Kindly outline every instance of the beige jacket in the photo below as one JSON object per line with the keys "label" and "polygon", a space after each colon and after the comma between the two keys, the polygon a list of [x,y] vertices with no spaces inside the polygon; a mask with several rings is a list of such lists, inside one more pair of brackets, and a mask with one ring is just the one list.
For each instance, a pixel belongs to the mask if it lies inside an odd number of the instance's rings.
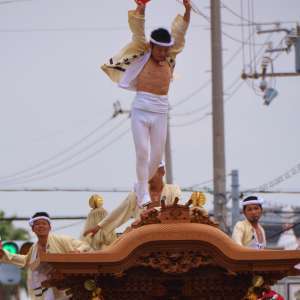
{"label": "beige jacket", "polygon": [[[139,14],[134,10],[128,12],[128,20],[130,29],[132,33],[132,41],[122,49],[118,54],[111,58],[110,58],[108,63],[101,66],[101,68],[109,77],[113,82],[119,82],[124,74],[128,67],[132,64],[139,58],[145,55],[150,49],[150,44],[146,40],[144,28],[145,24],[145,19],[144,15]],[[181,15],[178,15],[175,19],[172,24],[171,34],[175,42],[173,46],[171,47],[168,55],[167,60],[173,70],[175,66],[175,59],[178,53],[179,53],[183,50],[185,42],[185,35],[189,24],[185,21]]]}
{"label": "beige jacket", "polygon": [[[106,234],[102,231],[98,231],[93,237],[91,235],[85,236],[81,235],[81,240],[85,241],[86,242],[95,250],[99,250],[104,248],[112,243],[117,237],[114,231],[112,231]],[[102,221],[108,214],[106,210],[102,207],[97,207],[99,208],[92,209],[88,215],[85,223],[83,233],[88,230],[95,227],[98,223]]]}
{"label": "beige jacket", "polygon": [[[101,232],[108,233],[114,230],[126,222],[131,218],[138,218],[143,209],[140,209],[137,205],[137,198],[135,193],[131,192],[124,201],[107,216],[98,224],[101,228]],[[169,205],[173,203],[176,198],[180,198],[181,194],[181,191],[179,186],[171,184],[165,184],[162,191],[161,198],[165,197],[166,204]]]}
{"label": "beige jacket", "polygon": [[[237,222],[233,229],[232,238],[235,242],[242,246],[251,247],[251,248],[255,248],[256,234],[254,229],[251,224],[248,220],[243,220],[245,221],[241,221]],[[266,237],[265,232],[262,226],[260,224],[258,225],[263,235],[263,248],[267,247],[266,246]]]}

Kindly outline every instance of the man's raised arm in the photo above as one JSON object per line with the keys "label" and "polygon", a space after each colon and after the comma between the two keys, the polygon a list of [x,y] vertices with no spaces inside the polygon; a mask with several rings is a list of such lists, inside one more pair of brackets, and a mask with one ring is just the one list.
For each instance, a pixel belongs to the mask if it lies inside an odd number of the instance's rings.
{"label": "man's raised arm", "polygon": [[183,18],[188,24],[190,21],[191,9],[191,5],[190,0],[184,0],[183,3],[185,7],[185,13]]}
{"label": "man's raised arm", "polygon": [[128,21],[130,29],[132,33],[132,42],[137,43],[144,45],[146,42],[145,31],[144,26],[145,28],[145,4],[137,0],[134,1],[138,4],[135,10],[130,10],[128,13]]}
{"label": "man's raised arm", "polygon": [[0,263],[4,263],[11,264],[15,265],[19,267],[23,267],[26,265],[27,259],[27,255],[15,254],[11,254],[6,251],[2,249],[2,245],[0,248]]}
{"label": "man's raised arm", "polygon": [[136,10],[136,12],[137,14],[142,15],[144,16],[145,14],[145,5],[142,1],[136,0],[135,1],[137,5]]}
{"label": "man's raised arm", "polygon": [[173,58],[183,50],[185,43],[185,35],[189,25],[191,13],[191,5],[190,0],[184,0],[183,3],[185,7],[185,12],[183,16],[182,15],[178,15],[175,19],[172,24],[172,32],[171,34],[174,40],[174,45],[171,47],[170,52],[170,56]]}

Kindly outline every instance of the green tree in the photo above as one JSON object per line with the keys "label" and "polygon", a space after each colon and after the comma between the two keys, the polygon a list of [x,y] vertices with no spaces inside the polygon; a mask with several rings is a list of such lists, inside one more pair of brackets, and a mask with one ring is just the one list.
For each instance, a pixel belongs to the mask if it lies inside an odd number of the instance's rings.
{"label": "green tree", "polygon": [[0,211],[0,235],[3,241],[4,240],[28,240],[29,236],[29,234],[27,230],[20,228],[16,228],[11,220],[4,220],[5,216],[5,213],[2,211]]}

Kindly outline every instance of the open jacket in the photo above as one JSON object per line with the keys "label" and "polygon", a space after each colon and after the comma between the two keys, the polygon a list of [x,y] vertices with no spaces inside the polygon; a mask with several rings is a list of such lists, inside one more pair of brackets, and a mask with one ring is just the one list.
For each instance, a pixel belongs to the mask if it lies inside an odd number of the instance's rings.
{"label": "open jacket", "polygon": [[[237,222],[233,229],[232,238],[235,242],[242,246],[251,247],[252,249],[252,245],[254,238],[254,234],[255,236],[254,230],[251,224],[248,220],[243,220],[245,221],[241,221]],[[263,247],[266,247],[266,237],[265,232],[263,228],[259,223],[258,225],[263,235]]]}
{"label": "open jacket", "polygon": [[[125,74],[133,65],[138,64],[143,66],[147,61],[146,56],[150,57],[150,43],[146,40],[144,28],[145,26],[145,19],[144,15],[139,14],[134,10],[128,11],[128,20],[130,29],[132,33],[132,41],[127,45],[115,56],[109,59],[109,62],[101,66],[101,68],[109,77],[113,82],[120,83]],[[173,20],[171,34],[174,41],[174,45],[170,49],[167,60],[172,70],[174,69],[176,56],[183,50],[185,42],[185,35],[189,24],[184,20],[183,16],[179,15]],[[120,85],[121,87],[133,90],[135,90],[134,84],[127,85],[129,86]],[[138,68],[140,72],[142,68]]]}

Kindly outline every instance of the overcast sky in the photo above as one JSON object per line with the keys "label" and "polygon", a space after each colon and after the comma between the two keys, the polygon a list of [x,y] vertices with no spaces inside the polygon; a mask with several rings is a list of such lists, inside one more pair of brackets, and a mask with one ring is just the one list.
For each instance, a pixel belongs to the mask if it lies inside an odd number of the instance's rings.
{"label": "overcast sky", "polygon": [[[134,0],[52,0],[4,1],[0,0],[0,81],[0,133],[1,137],[0,178],[0,187],[89,187],[130,189],[135,179],[135,157],[129,121],[125,115],[109,120],[113,111],[113,102],[119,99],[124,109],[129,109],[134,94],[120,89],[108,79],[98,67],[129,41],[130,35],[127,26],[127,10],[134,7]],[[257,91],[258,81],[249,81],[241,86],[239,78],[243,68],[242,34],[240,26],[223,25],[224,70],[224,86],[225,98],[230,97],[225,106],[226,174],[230,173],[232,169],[239,169],[241,189],[257,187],[277,177],[300,163],[299,116],[300,108],[299,89],[300,77],[278,78],[275,85],[280,95],[268,106],[263,105],[262,96],[255,93],[252,84]],[[171,84],[170,101],[174,108],[171,112],[171,129],[174,181],[184,188],[210,180],[213,176],[212,152],[211,85],[207,82],[210,78],[210,36],[209,23],[201,16],[193,14],[184,51],[178,57],[175,73],[177,79]],[[28,216],[37,211],[46,210],[52,215],[84,215],[88,212],[87,199],[91,193],[58,193],[0,192],[1,209],[8,215]],[[300,0],[254,0],[254,22],[290,21],[295,23],[283,23],[282,27],[292,29],[299,20]],[[147,8],[146,23],[147,35],[154,28],[161,26],[169,27],[175,15],[183,12],[183,7],[175,0],[153,0]],[[245,63],[248,71],[251,52],[259,53],[255,58],[258,72],[267,40],[272,41],[275,47],[283,37],[284,33],[257,35],[247,40],[253,27],[245,27],[244,40],[258,45],[254,47],[245,46]],[[294,47],[290,54],[282,53],[274,62],[274,71],[295,72]],[[300,195],[265,195],[270,204],[297,204]],[[109,211],[125,197],[124,193],[105,193],[105,206]],[[296,175],[273,188],[300,190],[300,175]],[[222,8],[223,22],[238,24],[243,22],[227,9]],[[193,0],[204,14],[209,16],[209,1]],[[236,13],[241,14],[240,1],[233,0],[223,2]],[[76,235],[81,230],[82,224],[59,231]],[[248,1],[244,1],[244,16],[249,19],[248,10]],[[229,190],[231,177],[227,176],[227,185]],[[63,226],[61,222],[55,224],[56,228]],[[261,29],[274,28],[263,25]],[[16,225],[28,227],[23,222]]]}

